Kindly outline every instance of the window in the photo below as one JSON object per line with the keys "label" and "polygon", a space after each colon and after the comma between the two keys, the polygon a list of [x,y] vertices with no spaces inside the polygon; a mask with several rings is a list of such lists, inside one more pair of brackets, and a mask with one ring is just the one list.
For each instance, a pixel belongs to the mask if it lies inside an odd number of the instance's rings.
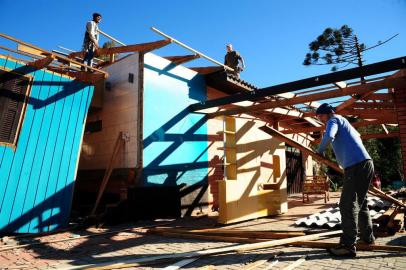
{"label": "window", "polygon": [[102,120],[96,120],[98,121],[88,122],[86,124],[85,129],[85,133],[92,133],[102,131]]}
{"label": "window", "polygon": [[16,145],[22,121],[25,111],[27,101],[29,96],[30,77],[19,74],[10,71],[0,70],[0,144],[12,145]]}
{"label": "window", "polygon": [[134,74],[133,73],[129,73],[128,82],[130,83],[134,83]]}

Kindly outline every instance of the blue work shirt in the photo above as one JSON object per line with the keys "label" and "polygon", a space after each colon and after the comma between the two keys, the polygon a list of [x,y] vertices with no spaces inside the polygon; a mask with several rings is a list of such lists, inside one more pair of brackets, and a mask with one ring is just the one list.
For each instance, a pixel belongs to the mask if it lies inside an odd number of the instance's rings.
{"label": "blue work shirt", "polygon": [[347,119],[339,115],[335,115],[328,120],[325,133],[319,147],[318,153],[322,154],[328,145],[331,143],[337,160],[338,162],[344,169],[368,159],[371,159],[362,142],[360,135],[356,129],[351,125]]}

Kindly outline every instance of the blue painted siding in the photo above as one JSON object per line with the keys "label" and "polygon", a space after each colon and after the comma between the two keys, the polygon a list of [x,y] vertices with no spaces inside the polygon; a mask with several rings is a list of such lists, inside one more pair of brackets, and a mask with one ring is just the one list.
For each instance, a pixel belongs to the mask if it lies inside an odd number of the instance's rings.
{"label": "blue painted siding", "polygon": [[48,71],[40,70],[36,71],[29,67],[22,66],[12,61],[0,58],[0,65],[24,74],[28,74],[34,77],[29,100],[15,151],[11,147],[0,146],[0,232],[8,232],[31,233],[49,231],[67,225],[71,203],[75,173],[81,138],[83,131],[83,126],[93,93],[93,86],[89,86]]}
{"label": "blue painted siding", "polygon": [[165,59],[149,53],[145,55],[144,62],[143,133],[143,163],[144,185],[173,186],[184,184],[190,185],[207,183],[208,165],[208,159],[207,122],[205,117],[201,114],[190,113],[188,109],[189,105],[198,101],[203,101],[207,98],[205,82],[202,76],[191,70],[181,66],[173,66]]}

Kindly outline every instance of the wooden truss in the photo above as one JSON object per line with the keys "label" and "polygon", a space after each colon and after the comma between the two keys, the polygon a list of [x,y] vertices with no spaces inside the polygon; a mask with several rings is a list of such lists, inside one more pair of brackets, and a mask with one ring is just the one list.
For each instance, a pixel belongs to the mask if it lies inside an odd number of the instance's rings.
{"label": "wooden truss", "polygon": [[[75,79],[89,84],[93,84],[98,81],[107,78],[108,74],[104,71],[91,67],[69,58],[43,49],[31,44],[22,41],[10,36],[0,33],[0,37],[7,39],[17,44],[17,50],[1,46],[0,48],[16,54],[22,55],[29,58],[29,60],[23,59],[18,60],[35,69],[41,69],[46,68],[51,71],[67,75]],[[81,70],[86,69],[91,72],[85,72]]]}

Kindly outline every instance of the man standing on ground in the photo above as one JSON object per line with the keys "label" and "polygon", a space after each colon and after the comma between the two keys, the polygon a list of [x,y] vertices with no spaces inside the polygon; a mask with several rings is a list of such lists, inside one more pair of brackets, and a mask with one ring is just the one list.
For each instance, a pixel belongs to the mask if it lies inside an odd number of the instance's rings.
{"label": "man standing on ground", "polygon": [[375,239],[373,235],[372,224],[367,204],[367,192],[371,183],[374,173],[374,166],[372,161],[361,140],[360,135],[347,119],[335,113],[334,109],[329,104],[324,103],[317,109],[316,114],[319,119],[326,125],[326,130],[318,150],[321,155],[331,142],[338,163],[344,168],[344,182],[339,205],[341,216],[341,225],[343,232],[338,246],[328,250],[335,256],[345,256],[356,257],[356,251],[355,247],[358,229],[360,230],[360,240],[365,243],[369,244],[373,244]]}
{"label": "man standing on ground", "polygon": [[230,73],[239,78],[239,73],[245,69],[245,65],[244,60],[240,54],[237,51],[233,50],[232,44],[227,44],[226,48],[227,52],[225,56],[224,65],[225,65],[235,70],[232,72],[228,70],[225,70],[229,73]]}
{"label": "man standing on ground", "polygon": [[92,66],[95,53],[95,51],[99,48],[98,43],[99,39],[98,24],[100,23],[102,16],[98,13],[94,13],[93,15],[93,19],[92,21],[88,21],[86,25],[86,30],[83,43],[83,50],[85,54],[84,58],[83,59],[83,63],[87,64],[88,66]]}

